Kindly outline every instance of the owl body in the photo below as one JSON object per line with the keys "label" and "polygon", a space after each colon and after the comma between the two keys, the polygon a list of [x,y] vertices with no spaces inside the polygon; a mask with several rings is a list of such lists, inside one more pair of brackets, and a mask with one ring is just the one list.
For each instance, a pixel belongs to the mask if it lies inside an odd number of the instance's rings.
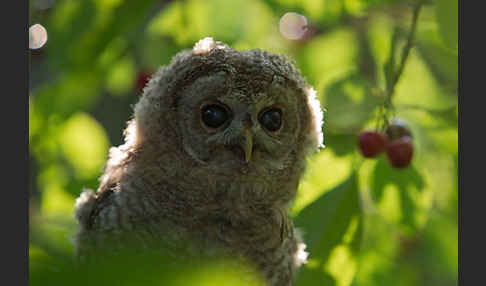
{"label": "owl body", "polygon": [[209,257],[226,256],[249,262],[269,285],[292,285],[293,274],[301,262],[302,242],[288,215],[288,208],[296,193],[301,176],[305,168],[305,158],[322,145],[322,115],[319,104],[311,89],[288,59],[259,50],[237,51],[207,37],[197,43],[193,50],[180,52],[168,66],[161,68],[150,81],[135,109],[135,113],[125,132],[125,144],[110,150],[110,155],[96,195],[91,191],[84,191],[76,202],[76,216],[81,228],[76,237],[76,245],[80,256],[106,248],[108,238],[112,249],[127,247],[122,242],[129,237],[142,249],[162,249],[165,253],[177,248],[180,258],[181,243],[186,242],[182,248],[189,257]]}

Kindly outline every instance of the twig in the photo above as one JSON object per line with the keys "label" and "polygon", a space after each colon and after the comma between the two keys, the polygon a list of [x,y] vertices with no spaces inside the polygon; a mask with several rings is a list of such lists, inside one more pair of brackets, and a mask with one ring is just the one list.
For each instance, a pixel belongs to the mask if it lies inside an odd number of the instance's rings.
{"label": "twig", "polygon": [[377,129],[385,130],[388,126],[389,122],[388,118],[389,118],[390,113],[394,114],[395,112],[394,107],[392,103],[392,98],[395,92],[395,88],[402,74],[409,55],[410,51],[413,46],[414,42],[414,38],[418,20],[419,14],[422,7],[426,0],[423,0],[417,3],[413,11],[412,22],[410,30],[408,34],[407,39],[405,46],[402,51],[402,55],[399,66],[395,70],[395,62],[394,60],[395,48],[394,44],[398,35],[397,33],[393,35],[394,39],[392,39],[392,46],[390,58],[388,64],[389,71],[385,66],[385,74],[390,74],[387,76],[385,100],[380,113],[380,119],[377,124]]}
{"label": "twig", "polygon": [[394,93],[395,87],[403,71],[411,49],[414,43],[414,38],[418,20],[419,13],[425,1],[420,1],[416,6],[413,12],[412,24],[408,35],[406,44],[403,50],[400,64],[395,74],[393,75],[391,85],[388,91],[387,95],[391,97]]}

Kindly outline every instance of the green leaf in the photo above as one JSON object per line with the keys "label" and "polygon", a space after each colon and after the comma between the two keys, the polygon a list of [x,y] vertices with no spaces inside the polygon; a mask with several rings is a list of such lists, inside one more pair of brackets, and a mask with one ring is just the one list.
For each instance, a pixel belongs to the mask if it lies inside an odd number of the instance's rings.
{"label": "green leaf", "polygon": [[319,268],[310,268],[306,267],[300,271],[303,273],[298,273],[296,284],[298,286],[317,285],[326,286],[332,286],[337,285],[335,279],[329,274],[323,271]]}
{"label": "green leaf", "polygon": [[103,127],[93,118],[87,114],[83,113],[77,113],[65,122],[60,139],[61,150],[75,169],[77,178],[85,179],[90,178],[99,174],[107,157],[109,141]]}
{"label": "green leaf", "polygon": [[50,116],[57,116],[59,120],[64,120],[74,113],[80,110],[85,110],[93,106],[98,100],[100,95],[101,79],[104,76],[97,70],[92,68],[89,70],[76,70],[72,69],[54,82],[44,84],[33,92],[32,99],[35,103],[36,111],[42,117],[47,118]]}
{"label": "green leaf", "polygon": [[[394,169],[382,155],[378,160],[372,175],[371,182],[371,188],[373,196],[377,203],[381,201],[385,201],[385,194],[387,201],[383,203],[387,205],[388,209],[393,208],[395,214],[399,203],[399,210],[398,219],[400,223],[412,229],[416,229],[417,225],[415,216],[417,212],[416,198],[413,197],[411,192],[414,190],[420,192],[425,186],[424,178],[422,176],[413,164],[404,169]],[[398,198],[385,193],[385,188],[390,185],[395,186],[398,192]],[[396,200],[397,198],[399,202],[390,202]],[[392,217],[389,213],[388,217]]]}
{"label": "green leaf", "polygon": [[433,213],[422,236],[419,252],[415,257],[415,264],[421,268],[422,275],[430,281],[435,281],[437,282],[430,285],[452,285],[451,281],[457,281],[458,269],[458,228],[457,221],[439,213]]}
{"label": "green leaf", "polygon": [[135,69],[135,65],[133,59],[127,56],[119,60],[109,71],[106,82],[106,87],[108,91],[112,94],[117,96],[122,95],[128,95],[131,90],[135,84],[136,73]]}
{"label": "green leaf", "polygon": [[[296,226],[302,229],[304,233],[304,241],[309,247],[305,250],[309,252],[309,264],[304,267],[298,277],[298,281],[302,285],[334,285],[333,279],[327,279],[323,269],[327,262],[332,252],[338,245],[342,244],[352,222],[356,218],[360,216],[360,212],[359,193],[356,174],[354,173],[341,184],[328,192],[302,210],[295,219]],[[321,280],[330,282],[324,284],[316,284],[316,267],[321,268]],[[355,231],[354,234],[359,233]]]}
{"label": "green leaf", "polygon": [[429,109],[443,109],[450,108],[457,105],[457,95],[445,92],[444,87],[434,76],[434,75],[427,66],[427,64],[420,58],[415,49],[412,49],[406,62],[405,67],[395,88],[395,92],[393,100],[394,105],[398,108],[402,105],[414,105]]}
{"label": "green leaf", "polygon": [[50,43],[49,46],[49,59],[50,63],[53,67],[70,69],[74,66],[78,68],[83,67],[92,67],[95,60],[116,38],[121,37],[126,38],[130,44],[137,42],[138,37],[143,34],[141,30],[145,19],[150,16],[151,9],[154,9],[155,0],[126,1],[109,3],[104,3],[99,1],[87,0],[85,1],[64,1],[60,6],[52,18],[48,26]]}
{"label": "green leaf", "polygon": [[349,177],[352,172],[352,164],[351,159],[352,155],[337,157],[333,151],[326,148],[308,159],[305,174],[300,183],[297,197],[296,197],[293,209],[293,214],[296,214],[322,195],[324,193],[332,189]]}
{"label": "green leaf", "polygon": [[213,259],[207,258],[203,261],[195,259],[191,261],[182,261],[157,250],[151,253],[146,252],[141,255],[129,250],[120,251],[115,255],[105,255],[87,263],[74,262],[61,258],[62,254],[57,254],[35,244],[30,244],[29,286],[42,286],[46,285],[59,286],[63,285],[77,286],[94,285],[92,286],[111,285],[130,286],[134,285],[155,286],[172,286],[195,285],[199,286],[222,285],[245,285],[264,286],[263,282],[250,271],[254,269],[235,260],[229,259]]}
{"label": "green leaf", "polygon": [[342,132],[350,134],[358,132],[362,127],[371,117],[376,107],[383,102],[383,98],[376,95],[372,91],[372,86],[368,80],[359,74],[353,73],[349,73],[348,75],[336,81],[326,88],[325,93],[325,101],[324,105],[327,111],[326,116],[326,127],[330,130],[336,132]]}
{"label": "green leaf", "polygon": [[[210,36],[217,40],[222,41],[230,45],[234,42],[246,38],[245,31],[245,27],[254,15],[249,14],[250,5],[248,5],[248,1],[242,0],[227,1],[223,0],[203,1],[174,1],[165,9],[159,13],[149,25],[148,32],[154,35],[165,37],[171,37],[178,45],[189,47],[199,40],[205,37]],[[268,22],[268,19],[258,19],[257,23]],[[250,16],[248,17],[240,17],[241,14]]]}
{"label": "green leaf", "polygon": [[324,131],[326,143],[326,148],[330,148],[334,153],[336,155],[340,157],[345,156],[352,153],[356,150],[357,142],[357,135],[353,133],[336,133],[331,131],[327,131],[327,125],[324,126]]}
{"label": "green leaf", "polygon": [[49,35],[49,39],[46,47],[49,53],[49,60],[51,65],[64,65],[71,61],[70,50],[77,45],[82,37],[89,34],[89,30],[93,27],[97,15],[94,1],[57,1],[55,12],[50,18],[46,28],[47,28]]}
{"label": "green leaf", "polygon": [[418,189],[422,189],[424,186],[424,181],[420,173],[416,169],[413,165],[405,169],[394,169],[385,158],[381,157],[378,160],[374,170],[371,185],[375,199],[380,200],[383,194],[384,187],[389,184],[396,185],[401,191],[406,191],[410,185],[417,187]]}
{"label": "green leaf", "polygon": [[396,59],[399,37],[400,39],[400,30],[396,27],[393,32],[392,37],[389,57],[387,61],[384,65],[384,71],[386,86],[387,90],[389,91],[393,83],[395,75],[396,69],[396,65],[397,59]]}
{"label": "green leaf", "polygon": [[441,34],[445,44],[450,48],[456,50],[458,42],[458,0],[436,0],[436,16],[439,26],[439,30]]}
{"label": "green leaf", "polygon": [[450,92],[455,92],[457,90],[458,72],[458,52],[445,45],[441,34],[439,25],[436,18],[433,18],[434,22],[428,21],[423,23],[419,22],[417,28],[415,49],[419,52],[424,61],[437,79],[437,80],[444,89]]}
{"label": "green leaf", "polygon": [[350,28],[339,28],[318,36],[311,41],[300,51],[295,55],[298,66],[306,77],[309,83],[314,86],[316,90],[320,90],[332,82],[345,76],[352,71],[357,69],[358,65],[359,50],[355,35]]}

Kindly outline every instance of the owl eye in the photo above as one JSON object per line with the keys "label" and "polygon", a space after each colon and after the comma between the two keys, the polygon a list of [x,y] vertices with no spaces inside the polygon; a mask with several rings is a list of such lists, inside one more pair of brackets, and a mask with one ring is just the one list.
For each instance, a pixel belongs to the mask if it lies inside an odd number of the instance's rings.
{"label": "owl eye", "polygon": [[205,106],[201,111],[202,113],[201,115],[203,123],[207,126],[211,128],[217,128],[221,126],[225,123],[226,123],[229,117],[228,114],[227,109],[222,106],[215,104]]}
{"label": "owl eye", "polygon": [[274,132],[279,130],[281,126],[282,120],[282,113],[280,109],[274,108],[266,111],[260,116],[259,121],[268,131]]}

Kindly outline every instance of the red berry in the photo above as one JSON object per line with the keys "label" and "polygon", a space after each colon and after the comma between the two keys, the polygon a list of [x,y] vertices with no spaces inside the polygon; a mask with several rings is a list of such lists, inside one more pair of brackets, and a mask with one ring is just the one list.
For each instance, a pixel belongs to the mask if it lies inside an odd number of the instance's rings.
{"label": "red berry", "polygon": [[361,152],[364,157],[370,158],[375,157],[381,152],[385,149],[387,140],[383,134],[378,132],[370,131],[364,131],[359,135],[358,142],[359,147]]}
{"label": "red berry", "polygon": [[405,136],[413,137],[412,136],[411,132],[406,122],[405,121],[398,118],[395,118],[387,128],[385,132],[388,137],[388,139],[393,140],[401,138]]}
{"label": "red berry", "polygon": [[152,77],[153,73],[152,71],[140,71],[137,77],[136,83],[136,87],[138,92],[142,92],[144,88],[150,79]]}
{"label": "red berry", "polygon": [[405,136],[398,139],[393,140],[388,143],[386,151],[388,159],[391,165],[395,168],[404,168],[408,167],[411,161],[413,155],[413,151],[412,138],[409,136]]}

